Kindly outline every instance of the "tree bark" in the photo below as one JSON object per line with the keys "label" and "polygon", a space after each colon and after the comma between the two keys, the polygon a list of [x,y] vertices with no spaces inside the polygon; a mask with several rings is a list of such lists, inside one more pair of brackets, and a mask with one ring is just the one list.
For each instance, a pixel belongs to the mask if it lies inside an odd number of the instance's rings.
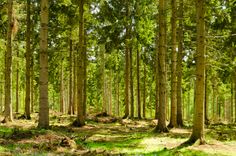
{"label": "tree bark", "polygon": [[[130,57],[129,62],[130,60],[130,100],[131,110],[130,117],[133,118],[134,118],[134,91],[133,87],[134,89],[133,84],[133,57],[132,59],[133,55],[133,49],[130,47],[133,47],[129,44]],[[129,26],[128,30],[129,29],[131,28],[129,27],[131,26]],[[130,30],[129,30],[129,34],[130,32]]]}
{"label": "tree bark", "polygon": [[[143,61],[144,75],[144,76],[143,80],[144,78],[143,83],[143,118],[146,118],[146,66],[145,62]],[[144,60],[146,59],[146,53],[144,53]]]}
{"label": "tree bark", "polygon": [[77,90],[77,99],[78,97],[77,104],[77,118],[75,122],[72,124],[75,126],[80,127],[85,125],[84,107],[84,99],[83,101],[84,95],[84,81],[85,77],[84,72],[84,61],[83,59],[85,54],[84,51],[84,45],[85,41],[84,32],[84,5],[85,1],[84,0],[80,0],[82,1],[79,1],[79,50],[78,61],[77,78],[78,87]]}
{"label": "tree bark", "polygon": [[34,61],[33,54],[31,57],[31,64],[30,68],[31,80],[30,85],[31,83],[31,90],[30,88],[31,92],[30,91],[31,95],[30,94],[31,98],[31,113],[35,112],[34,111],[34,102],[35,104],[34,99],[34,63],[33,65]]}
{"label": "tree bark", "polygon": [[40,40],[40,66],[39,85],[39,90],[40,94],[39,101],[39,120],[38,127],[43,128],[48,128],[49,126],[49,113],[48,94],[48,16],[49,12],[48,9],[49,7],[48,0],[41,0],[41,21]]}
{"label": "tree bark", "polygon": [[72,33],[72,27],[70,31],[71,33],[70,32],[69,43],[69,101],[68,114],[70,115],[72,114],[73,100],[73,89],[72,85],[73,69],[72,65],[73,61],[72,54],[73,48]]}
{"label": "tree bark", "polygon": [[211,124],[208,122],[210,122],[208,116],[208,106],[209,100],[208,85],[208,77],[207,68],[205,71],[205,95],[204,106],[204,110],[205,124],[207,125]]}
{"label": "tree bark", "polygon": [[127,0],[125,1],[126,5],[126,27],[125,25],[126,32],[125,51],[125,116],[124,114],[123,118],[127,118],[129,115],[129,111],[130,97],[129,93],[130,81],[129,83],[130,79],[130,50],[129,45],[130,39],[129,24],[128,20],[130,16],[129,5],[129,0]]}
{"label": "tree bark", "polygon": [[101,69],[101,73],[102,77],[101,80],[102,86],[101,84],[102,88],[102,111],[107,113],[106,105],[107,107],[106,98],[106,92],[105,77],[105,65],[106,61],[105,56],[105,48],[103,44],[101,47],[100,53],[101,55],[101,67],[102,65]]}
{"label": "tree bark", "polygon": [[177,127],[177,82],[176,65],[177,59],[176,51],[177,47],[176,36],[176,11],[177,13],[176,8],[177,10],[176,0],[172,0],[171,4],[172,6],[172,16],[171,20],[172,34],[172,58],[171,63],[172,61],[171,68],[171,103],[171,115],[170,122],[168,126],[170,128]]}
{"label": "tree bark", "polygon": [[75,114],[77,101],[77,55],[74,51],[73,56],[73,97],[72,110],[72,114]]}
{"label": "tree bark", "polygon": [[115,90],[116,104],[115,113],[119,118],[119,81],[118,70],[116,70],[116,79],[115,77],[116,81],[115,87],[116,85]]}
{"label": "tree bark", "polygon": [[[159,60],[160,62],[159,58],[159,54],[158,43],[158,37],[156,37],[156,51],[155,66],[156,66],[155,73],[156,86],[155,87],[156,94],[155,101],[155,119],[158,119],[159,103],[160,103],[159,98]],[[158,32],[156,32],[156,36],[158,36]]]}
{"label": "tree bark", "polygon": [[159,89],[160,87],[159,96],[159,103],[160,107],[158,118],[158,123],[155,129],[156,132],[168,132],[168,130],[166,126],[166,90],[167,92],[166,85],[167,87],[166,78],[166,44],[165,46],[166,40],[166,29],[165,25],[166,21],[166,7],[165,2],[164,0],[160,0],[159,3],[159,45],[159,63],[158,61],[159,69],[159,77],[161,81],[159,81]]}
{"label": "tree bark", "polygon": [[31,119],[30,114],[30,105],[31,101],[30,97],[31,93],[31,84],[30,86],[31,80],[31,73],[30,75],[31,67],[30,68],[31,60],[31,51],[30,47],[31,42],[30,38],[31,32],[31,22],[30,18],[31,14],[30,12],[31,4],[30,0],[27,0],[27,15],[26,20],[27,24],[26,33],[26,76],[26,85],[25,108],[25,118],[27,119]]}
{"label": "tree bark", "polygon": [[[31,38],[31,42],[33,46],[32,47],[31,51],[30,66],[31,83],[30,81],[31,88],[30,91],[31,96],[30,94],[31,98],[30,96],[31,102],[31,113],[35,112],[34,111],[34,107],[35,103],[34,99],[37,99],[33,96],[35,95],[34,92],[35,91],[34,86],[34,77],[35,79],[34,74],[34,54],[33,52],[35,49],[36,44],[34,42],[36,41],[32,39],[34,38]],[[34,24],[32,20],[31,23],[31,36],[34,36]],[[33,13],[34,10],[34,6],[31,6],[32,10]]]}
{"label": "tree bark", "polygon": [[4,120],[1,122],[5,123],[3,122],[13,121],[12,108],[12,96],[11,98],[12,92],[12,88],[11,90],[12,84],[12,38],[13,32],[12,32],[14,25],[14,21],[12,11],[13,13],[13,0],[8,0],[8,23],[7,40],[7,49],[5,55],[5,103]]}
{"label": "tree bark", "polygon": [[[138,113],[138,118],[141,119],[141,104],[140,89],[140,59],[139,46],[137,46],[137,99]],[[145,111],[143,111],[144,113],[145,115]]]}
{"label": "tree bark", "polygon": [[112,100],[113,102],[112,97],[112,76],[113,78],[112,70],[110,70],[109,83],[108,87],[109,85],[109,114],[112,115],[113,114],[112,109],[113,111]]}
{"label": "tree bark", "polygon": [[0,82],[0,112],[4,111],[3,110],[3,103],[4,105],[3,99],[4,101],[3,95],[4,93],[2,92],[4,92],[2,88],[2,84]]}
{"label": "tree bark", "polygon": [[212,117],[214,121],[215,121],[219,120],[217,118],[217,113],[218,115],[217,110],[218,110],[217,107],[217,102],[218,104],[217,99],[218,94],[217,91],[218,93],[217,89],[218,91],[217,87],[217,83],[215,79],[217,78],[213,77],[212,84],[213,95],[212,96],[212,109],[213,107],[212,112],[213,116]]}
{"label": "tree bark", "polygon": [[[232,29],[231,34],[235,34],[236,33],[236,29],[235,25],[236,21],[236,6],[234,5],[231,9],[231,17],[233,25]],[[236,124],[236,68],[234,68],[234,94],[235,92],[234,100],[235,98],[234,102],[235,108],[233,109],[235,109],[234,113],[235,117],[234,116],[234,121]],[[236,48],[234,47],[232,47],[232,50],[235,57],[236,54]],[[235,37],[233,41],[235,42],[236,41]]]}
{"label": "tree bark", "polygon": [[[15,96],[16,100],[16,113],[19,113],[19,69],[18,67],[16,70],[16,98]],[[19,65],[19,49],[17,49],[16,58],[17,56],[16,64],[17,68]]]}
{"label": "tree bark", "polygon": [[87,112],[86,111],[87,95],[87,42],[86,35],[87,37],[86,31],[84,28],[84,37],[85,35],[84,39],[83,54],[83,66],[84,70],[83,68],[84,74],[84,80],[83,84],[84,82],[83,93],[83,115],[86,117]]}
{"label": "tree bark", "polygon": [[65,104],[64,97],[65,96],[64,93],[64,81],[63,66],[63,60],[61,63],[60,79],[60,112],[63,113],[64,113],[65,108]]}
{"label": "tree bark", "polygon": [[203,0],[196,0],[197,20],[197,41],[196,62],[196,95],[194,115],[193,128],[193,129],[192,133],[188,142],[193,143],[197,141],[199,139],[201,144],[205,143],[204,134],[204,107],[205,79],[205,23],[204,19],[205,13],[205,1]]}
{"label": "tree bark", "polygon": [[233,118],[235,118],[234,122],[236,123],[236,68],[233,70],[235,70],[234,73],[235,71],[234,76],[234,100],[235,110],[235,114],[234,112],[235,117]]}
{"label": "tree bark", "polygon": [[184,0],[180,0],[179,5],[179,31],[178,35],[179,43],[178,49],[177,64],[177,124],[180,128],[181,127],[183,126],[182,104],[182,67],[183,49],[183,4],[184,6],[183,1]]}

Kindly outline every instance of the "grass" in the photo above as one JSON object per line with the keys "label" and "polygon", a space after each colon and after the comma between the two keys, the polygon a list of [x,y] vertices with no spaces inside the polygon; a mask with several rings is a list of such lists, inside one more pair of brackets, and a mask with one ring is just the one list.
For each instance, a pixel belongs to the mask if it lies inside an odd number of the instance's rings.
{"label": "grass", "polygon": [[[192,130],[188,128],[178,129],[173,129],[168,133],[156,134],[152,132],[154,125],[149,121],[141,120],[143,121],[131,120],[107,124],[90,121],[87,122],[86,126],[79,128],[70,126],[71,121],[75,118],[64,115],[52,115],[51,127],[49,130],[37,129],[35,122],[26,120],[18,120],[13,123],[4,125],[0,125],[0,155],[6,155],[7,153],[11,155],[70,155],[82,155],[79,153],[89,151],[90,155],[94,155],[101,154],[99,155],[115,154],[145,156],[166,156],[211,156],[215,155],[219,156],[230,155],[236,155],[236,131],[236,125],[219,125],[209,126],[206,130],[206,135],[207,145],[201,145],[195,144],[188,147],[179,148],[180,144],[187,140]],[[77,144],[77,148],[71,147],[68,145],[62,145],[61,141],[66,138],[73,141]]]}

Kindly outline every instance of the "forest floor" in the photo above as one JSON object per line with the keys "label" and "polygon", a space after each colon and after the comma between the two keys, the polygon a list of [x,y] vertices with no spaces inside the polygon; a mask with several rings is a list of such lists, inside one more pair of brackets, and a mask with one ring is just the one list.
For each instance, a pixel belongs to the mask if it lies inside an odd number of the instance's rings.
{"label": "forest floor", "polygon": [[[177,128],[171,129],[169,133],[164,133],[158,134],[152,133],[156,123],[152,120],[131,120],[127,119],[109,123],[110,120],[109,117],[101,117],[96,119],[96,122],[91,119],[87,121],[86,126],[80,128],[74,127],[69,124],[76,118],[72,116],[63,115],[54,113],[50,118],[50,124],[51,126],[49,130],[41,129],[37,129],[37,123],[36,118],[37,114],[32,114],[32,120],[28,120],[18,119],[11,123],[5,124],[0,124],[0,155],[83,155],[87,156],[102,155],[146,155],[167,156],[171,155],[178,156],[186,155],[188,156],[192,155],[211,156],[216,155],[221,156],[228,155],[232,156],[236,155],[236,125],[231,125],[221,124],[208,126],[206,129],[206,140],[207,144],[203,145],[196,143],[194,145],[186,147],[181,147],[180,145],[187,140],[191,132],[191,128]],[[0,120],[2,120],[3,116],[0,116]]]}

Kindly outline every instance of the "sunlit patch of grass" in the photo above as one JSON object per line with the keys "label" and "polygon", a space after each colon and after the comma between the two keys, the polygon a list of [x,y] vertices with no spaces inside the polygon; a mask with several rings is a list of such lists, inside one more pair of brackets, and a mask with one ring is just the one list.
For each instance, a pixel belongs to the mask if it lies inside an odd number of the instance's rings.
{"label": "sunlit patch of grass", "polygon": [[[1,146],[0,147],[0,152],[4,152],[6,149],[5,147]],[[0,153],[0,154],[1,154],[2,153]]]}
{"label": "sunlit patch of grass", "polygon": [[144,153],[142,154],[158,151],[163,149],[167,147],[175,147],[186,140],[187,139],[177,139],[165,137],[155,136],[154,137],[152,133],[132,133],[134,134],[120,135],[112,135],[112,136],[108,134],[107,135],[101,134],[97,135],[99,134],[94,135],[89,139],[84,143],[86,143],[86,147],[90,149],[102,149],[112,151],[116,151],[116,152],[129,154]]}
{"label": "sunlit patch of grass", "polygon": [[98,134],[94,135],[84,142],[81,142],[77,141],[77,144],[81,144],[81,143],[88,148],[92,150],[98,149],[102,149],[115,152],[122,153],[137,153],[141,152],[144,148],[140,143],[145,136],[147,136],[147,134],[135,133],[133,135],[129,134],[125,135],[112,135],[108,133],[107,135],[102,134]]}
{"label": "sunlit patch of grass", "polygon": [[221,156],[223,155],[218,155],[206,153],[201,151],[191,150],[185,150],[187,149],[179,150],[172,150],[165,149],[161,150],[148,153],[141,153],[137,155],[148,156]]}

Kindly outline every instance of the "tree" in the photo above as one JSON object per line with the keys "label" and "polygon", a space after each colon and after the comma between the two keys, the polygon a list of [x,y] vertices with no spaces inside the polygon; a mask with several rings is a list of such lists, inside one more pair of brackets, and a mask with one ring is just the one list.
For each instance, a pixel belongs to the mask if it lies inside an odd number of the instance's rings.
{"label": "tree", "polygon": [[182,68],[183,50],[183,4],[184,6],[183,1],[184,0],[180,0],[179,5],[179,27],[178,36],[179,44],[178,48],[177,65],[177,125],[181,127],[182,125],[183,127],[182,110]]}
{"label": "tree", "polygon": [[12,101],[11,96],[12,88],[11,90],[12,84],[12,43],[13,29],[15,29],[15,22],[13,16],[13,0],[8,0],[8,23],[7,40],[7,50],[5,56],[5,110],[3,123],[14,120],[13,119],[12,110]]}
{"label": "tree", "polygon": [[73,47],[72,32],[72,25],[70,29],[69,44],[69,103],[68,114],[72,114],[73,112],[73,97],[72,93],[73,95],[72,81],[73,71],[72,73],[73,68],[72,63],[73,65],[73,54],[72,56]]}
{"label": "tree", "polygon": [[49,126],[49,114],[48,95],[48,12],[49,14],[48,9],[49,7],[48,0],[41,0],[41,15],[40,13],[41,19],[40,39],[40,66],[39,85],[39,95],[40,93],[39,100],[39,120],[38,127],[41,128],[48,128]]}
{"label": "tree", "polygon": [[127,118],[129,115],[129,109],[130,97],[129,93],[130,81],[129,83],[130,79],[130,33],[129,22],[128,22],[130,17],[129,2],[129,0],[127,0],[125,1],[126,9],[126,18],[125,25],[126,33],[125,50],[125,114],[123,118]]}
{"label": "tree", "polygon": [[77,90],[77,118],[73,125],[76,126],[80,127],[85,125],[84,106],[84,99],[83,101],[84,95],[84,81],[85,77],[84,72],[84,60],[82,59],[87,58],[83,55],[85,55],[84,46],[85,41],[84,32],[84,6],[85,0],[81,0],[79,3],[79,54],[77,59],[78,59],[77,78],[78,87]]}
{"label": "tree", "polygon": [[[137,48],[137,54],[136,59],[137,59],[136,63],[137,84],[137,106],[138,118],[141,119],[141,103],[140,86],[140,47],[138,39],[136,42]],[[134,27],[136,27],[134,31],[136,31],[135,34],[136,32],[136,38],[139,38],[138,29],[139,25],[140,11],[140,7],[139,5],[140,1],[138,0],[136,0],[135,5],[136,14],[135,19],[136,26]],[[145,119],[145,102],[144,100],[143,107],[143,116]]]}
{"label": "tree", "polygon": [[[140,89],[140,58],[139,47],[137,47],[137,99],[138,113],[138,118],[141,119],[141,104]],[[143,113],[144,116],[142,117],[145,117],[145,105],[144,103],[143,108],[144,108]]]}
{"label": "tree", "polygon": [[31,17],[30,10],[30,0],[27,0],[27,15],[26,20],[27,24],[26,33],[26,86],[25,103],[25,117],[26,119],[30,119],[30,104],[31,98],[30,100],[31,92],[31,73],[30,75],[31,69],[30,65],[31,63],[31,55],[30,42],[31,28],[30,24],[31,26],[30,15]]}
{"label": "tree", "polygon": [[176,38],[176,10],[177,6],[176,4],[176,0],[172,0],[171,4],[172,6],[172,16],[171,20],[172,34],[172,58],[171,63],[172,61],[171,68],[171,102],[171,115],[170,122],[168,126],[168,127],[172,128],[177,126],[177,91],[176,93],[177,85],[176,68],[176,51],[177,47]]}
{"label": "tree", "polygon": [[158,123],[155,129],[156,132],[168,132],[168,130],[166,126],[166,85],[167,87],[166,80],[166,62],[165,64],[166,58],[166,44],[165,46],[166,40],[166,29],[165,25],[166,21],[166,7],[165,2],[164,0],[160,0],[159,3],[159,55],[158,53],[159,61],[158,60],[159,80],[159,102]]}
{"label": "tree", "polygon": [[[16,72],[16,92],[15,99],[16,97],[16,102],[15,107],[16,105],[15,109],[15,112],[18,113],[19,113],[19,70],[17,67]],[[18,48],[16,54],[17,60],[16,61],[16,65],[19,66],[19,61],[18,60],[19,56],[19,52]]]}
{"label": "tree", "polygon": [[195,104],[194,113],[193,130],[191,135],[188,141],[189,143],[193,143],[199,139],[201,144],[205,143],[204,136],[204,101],[205,95],[204,97],[205,90],[204,92],[205,86],[204,88],[205,82],[205,32],[205,5],[205,1],[203,0],[196,0],[197,20],[197,41],[196,62],[196,82]]}

